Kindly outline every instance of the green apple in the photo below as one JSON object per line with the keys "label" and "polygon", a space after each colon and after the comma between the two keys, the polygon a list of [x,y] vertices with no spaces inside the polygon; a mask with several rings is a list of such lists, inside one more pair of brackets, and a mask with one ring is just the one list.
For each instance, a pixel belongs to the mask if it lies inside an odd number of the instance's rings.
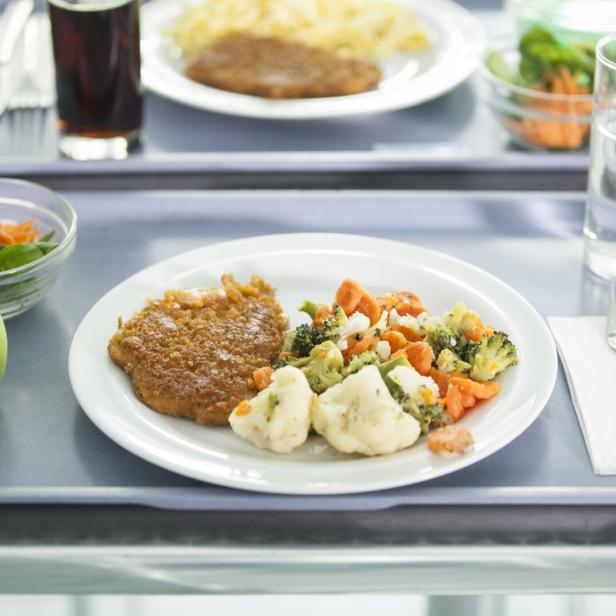
{"label": "green apple", "polygon": [[4,374],[6,366],[7,361],[8,347],[6,331],[3,321],[0,315],[0,381]]}

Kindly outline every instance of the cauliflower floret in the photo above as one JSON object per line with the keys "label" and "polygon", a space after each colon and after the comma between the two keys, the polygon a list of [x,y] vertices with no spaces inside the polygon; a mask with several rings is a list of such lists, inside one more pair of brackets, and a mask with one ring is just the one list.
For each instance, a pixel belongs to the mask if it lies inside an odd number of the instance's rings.
{"label": "cauliflower floret", "polygon": [[342,383],[330,388],[320,396],[318,402],[313,409],[313,426],[334,448],[347,453],[359,453],[372,456],[391,453],[412,445],[420,435],[420,427],[418,422],[401,408],[399,404],[393,399],[376,366],[368,364],[357,373],[346,378]]}
{"label": "cauliflower floret", "polygon": [[379,336],[387,329],[388,321],[388,312],[385,310],[383,310],[379,319],[373,326],[371,326],[367,332],[368,335],[374,335]]}
{"label": "cauliflower floret", "polygon": [[341,340],[361,333],[362,335],[370,329],[370,319],[365,315],[359,312],[354,312],[342,326],[339,335]]}
{"label": "cauliflower floret", "polygon": [[443,320],[446,326],[457,336],[461,335],[465,332],[473,329],[477,324],[481,322],[479,315],[474,311],[467,309],[464,302],[459,302],[454,305],[451,311],[443,315]]}
{"label": "cauliflower floret", "polygon": [[380,360],[384,361],[388,360],[391,354],[391,347],[388,341],[378,341],[375,347],[375,350],[378,355]]}
{"label": "cauliflower floret", "polygon": [[388,316],[388,326],[389,328],[393,328],[398,322],[400,318],[399,314],[395,308],[393,308],[390,312]]}
{"label": "cauliflower floret", "polygon": [[423,406],[437,403],[439,398],[439,390],[437,385],[432,378],[420,375],[413,367],[397,366],[387,373],[388,378],[400,387],[408,401],[418,406]]}
{"label": "cauliflower floret", "polygon": [[[418,319],[410,315],[399,315],[396,309],[394,307],[389,314],[388,321],[388,328],[393,329],[397,326],[405,327],[412,330],[416,333],[419,334],[423,333],[422,329],[418,321]],[[430,315],[426,312],[421,314],[428,316]]]}
{"label": "cauliflower floret", "polygon": [[306,441],[310,427],[310,413],[316,397],[311,390],[305,375],[300,369],[290,366],[286,366],[273,372],[271,385],[260,392],[255,398],[241,402],[232,412],[229,418],[229,422],[234,432],[240,436],[249,440],[257,446],[279,453],[288,453]]}

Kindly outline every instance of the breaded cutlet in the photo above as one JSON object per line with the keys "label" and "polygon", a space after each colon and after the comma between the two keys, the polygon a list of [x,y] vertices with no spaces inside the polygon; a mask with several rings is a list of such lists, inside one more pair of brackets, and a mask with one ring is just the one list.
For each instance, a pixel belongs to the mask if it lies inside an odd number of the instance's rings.
{"label": "breaded cutlet", "polygon": [[118,330],[110,340],[108,350],[112,360],[131,377],[134,390],[141,401],[156,411],[173,416],[190,418],[202,424],[222,425],[227,424],[229,414],[240,401],[254,396],[256,392],[252,377],[254,370],[270,364],[280,350],[289,322],[274,297],[274,290],[258,277],[253,276],[249,285],[240,285],[229,275],[222,275],[222,289],[208,289],[191,291],[173,290],[166,292],[163,299],[150,301],[143,309],[123,325],[120,321]]}
{"label": "breaded cutlet", "polygon": [[332,52],[281,38],[257,36],[245,33],[236,33],[226,37],[189,62],[186,72],[191,79],[219,89],[274,99],[282,99],[337,96],[360,93],[377,86],[381,78],[381,71],[378,66],[357,58],[343,58]]}

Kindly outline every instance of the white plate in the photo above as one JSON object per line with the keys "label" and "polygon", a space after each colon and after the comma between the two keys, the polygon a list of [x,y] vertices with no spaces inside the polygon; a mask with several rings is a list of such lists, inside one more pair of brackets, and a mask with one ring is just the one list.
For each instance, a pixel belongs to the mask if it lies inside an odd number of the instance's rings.
{"label": "white plate", "polygon": [[[556,373],[556,355],[552,337],[542,318],[520,294],[489,274],[456,258],[407,244],[359,236],[320,234],[295,234],[258,237],[212,245],[180,255],[143,270],[111,290],[86,315],[75,334],[70,351],[69,368],[71,384],[81,406],[95,424],[113,440],[135,454],[169,470],[204,481],[251,490],[295,494],[330,494],[369,491],[416,483],[438,477],[474,463],[508,444],[538,416],[553,390]],[[473,450],[464,456],[440,458],[429,453],[422,438],[415,446],[392,455],[373,458],[347,456],[331,449],[322,438],[315,436],[294,452],[285,456],[262,450],[235,435],[230,429],[204,427],[185,419],[177,419],[155,413],[137,400],[127,376],[108,357],[106,345],[116,328],[117,316],[129,317],[143,306],[146,297],[160,297],[167,288],[188,288],[217,285],[222,272],[231,272],[241,281],[256,273],[278,288],[278,298],[294,324],[302,320],[295,308],[305,299],[329,303],[341,279],[354,278],[374,294],[403,289],[415,290],[433,312],[441,314],[460,299],[479,312],[484,321],[508,332],[518,347],[521,364],[507,371],[501,378],[502,394],[468,414],[463,423],[472,431],[476,442]]]}
{"label": "white plate", "polygon": [[397,0],[416,12],[427,27],[432,43],[427,51],[417,54],[401,54],[382,63],[384,78],[377,89],[360,94],[338,97],[286,100],[272,100],[228,92],[203,85],[184,77],[184,64],[165,33],[186,9],[186,4],[172,0],[153,0],[142,7],[142,77],[144,85],[160,95],[181,103],[210,111],[240,116],[277,119],[309,119],[394,110],[413,106],[436,97],[452,89],[469,76],[477,65],[486,40],[483,28],[474,16],[451,0]]}

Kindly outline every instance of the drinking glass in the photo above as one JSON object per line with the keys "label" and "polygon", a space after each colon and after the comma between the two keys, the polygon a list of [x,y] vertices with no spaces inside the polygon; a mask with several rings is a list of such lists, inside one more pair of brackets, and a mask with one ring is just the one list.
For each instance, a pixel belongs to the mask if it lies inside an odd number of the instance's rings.
{"label": "drinking glass", "polygon": [[126,157],[129,151],[138,143],[142,120],[142,102],[140,73],[139,0],[49,0],[48,5],[51,24],[56,74],[58,125],[60,133],[59,146],[61,152],[72,159],[86,160]]}
{"label": "drinking glass", "polygon": [[608,35],[600,40],[596,48],[596,64],[593,103],[593,117],[591,139],[591,154],[584,233],[585,237],[585,261],[588,268],[602,278],[609,279],[616,275],[616,35]]}
{"label": "drinking glass", "polygon": [[607,328],[607,339],[610,346],[616,350],[616,278],[612,278],[610,282],[608,305]]}

